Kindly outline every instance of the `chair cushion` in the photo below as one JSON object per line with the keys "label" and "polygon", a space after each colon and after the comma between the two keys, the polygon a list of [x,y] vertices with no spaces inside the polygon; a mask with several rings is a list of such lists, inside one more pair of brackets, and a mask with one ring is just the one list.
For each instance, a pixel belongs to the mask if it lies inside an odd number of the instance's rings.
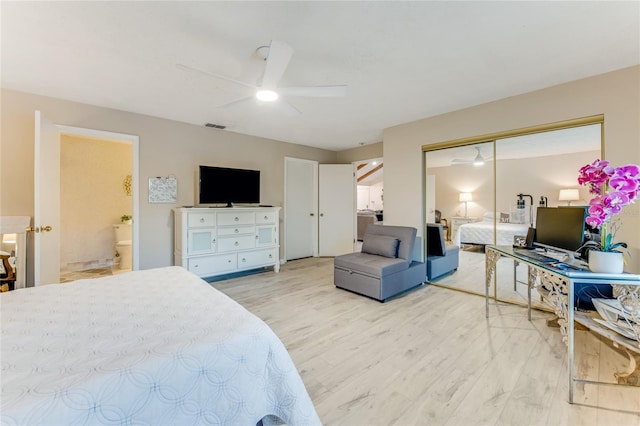
{"label": "chair cushion", "polygon": [[397,257],[405,260],[408,264],[411,262],[416,238],[417,229],[412,227],[400,226],[394,226],[374,224],[369,224],[367,227],[364,238],[365,241],[369,235],[380,235],[399,239],[399,243]]}
{"label": "chair cushion", "polygon": [[334,267],[346,269],[351,271],[364,273],[373,276],[381,277],[407,269],[408,265],[405,259],[384,257],[382,256],[356,252],[338,256],[334,260]]}
{"label": "chair cushion", "polygon": [[364,238],[361,251],[361,252],[392,258],[397,258],[398,256],[399,239],[389,236],[369,234]]}

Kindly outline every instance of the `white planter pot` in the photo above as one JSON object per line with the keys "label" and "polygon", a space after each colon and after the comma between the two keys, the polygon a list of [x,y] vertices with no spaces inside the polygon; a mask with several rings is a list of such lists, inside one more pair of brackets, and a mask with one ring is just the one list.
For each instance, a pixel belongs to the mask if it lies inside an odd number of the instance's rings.
{"label": "white planter pot", "polygon": [[622,273],[624,268],[623,255],[622,253],[612,252],[607,252],[593,251],[593,250],[589,252],[589,268],[592,272],[617,274]]}

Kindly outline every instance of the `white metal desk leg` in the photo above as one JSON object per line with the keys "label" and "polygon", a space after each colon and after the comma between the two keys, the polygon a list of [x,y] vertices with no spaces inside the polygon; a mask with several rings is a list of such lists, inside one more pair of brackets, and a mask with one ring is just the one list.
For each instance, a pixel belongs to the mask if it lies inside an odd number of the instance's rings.
{"label": "white metal desk leg", "polygon": [[[500,253],[488,248],[485,253],[485,301],[486,317],[489,318],[489,290],[491,283],[492,277],[494,280],[494,285],[495,283],[496,277],[494,274],[496,267],[497,262],[500,257]],[[494,292],[495,300],[497,300],[497,284],[494,287]]]}
{"label": "white metal desk leg", "polygon": [[569,386],[569,403],[573,405],[574,395],[574,285],[573,281],[569,280],[567,288],[568,298],[567,302],[568,310],[567,314],[568,318],[567,330],[568,336],[568,342]]}
{"label": "white metal desk leg", "polygon": [[527,300],[528,316],[528,320],[531,321],[531,290],[535,283],[535,276],[536,275],[532,274],[531,268],[532,269],[528,264],[527,266],[527,278],[528,276],[527,283]]}

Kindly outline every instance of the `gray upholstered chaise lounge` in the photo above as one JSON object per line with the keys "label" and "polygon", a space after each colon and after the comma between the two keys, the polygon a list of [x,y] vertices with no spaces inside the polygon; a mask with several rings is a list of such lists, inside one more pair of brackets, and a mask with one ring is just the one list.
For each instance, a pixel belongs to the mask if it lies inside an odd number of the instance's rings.
{"label": "gray upholstered chaise lounge", "polygon": [[426,278],[426,268],[425,263],[412,261],[412,255],[415,243],[417,230],[411,227],[378,225],[371,224],[367,227],[363,240],[362,251],[338,256],[334,260],[334,284],[338,287],[344,289],[382,301],[424,283]]}

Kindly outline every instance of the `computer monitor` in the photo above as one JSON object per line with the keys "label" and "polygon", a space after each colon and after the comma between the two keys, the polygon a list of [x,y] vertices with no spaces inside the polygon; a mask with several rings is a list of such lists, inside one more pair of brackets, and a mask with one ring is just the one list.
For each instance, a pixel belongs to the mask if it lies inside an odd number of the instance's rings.
{"label": "computer monitor", "polygon": [[534,245],[555,251],[559,251],[568,254],[572,259],[575,253],[584,243],[585,225],[585,221],[587,214],[587,207],[566,208],[542,207],[538,207],[536,217],[536,231]]}

